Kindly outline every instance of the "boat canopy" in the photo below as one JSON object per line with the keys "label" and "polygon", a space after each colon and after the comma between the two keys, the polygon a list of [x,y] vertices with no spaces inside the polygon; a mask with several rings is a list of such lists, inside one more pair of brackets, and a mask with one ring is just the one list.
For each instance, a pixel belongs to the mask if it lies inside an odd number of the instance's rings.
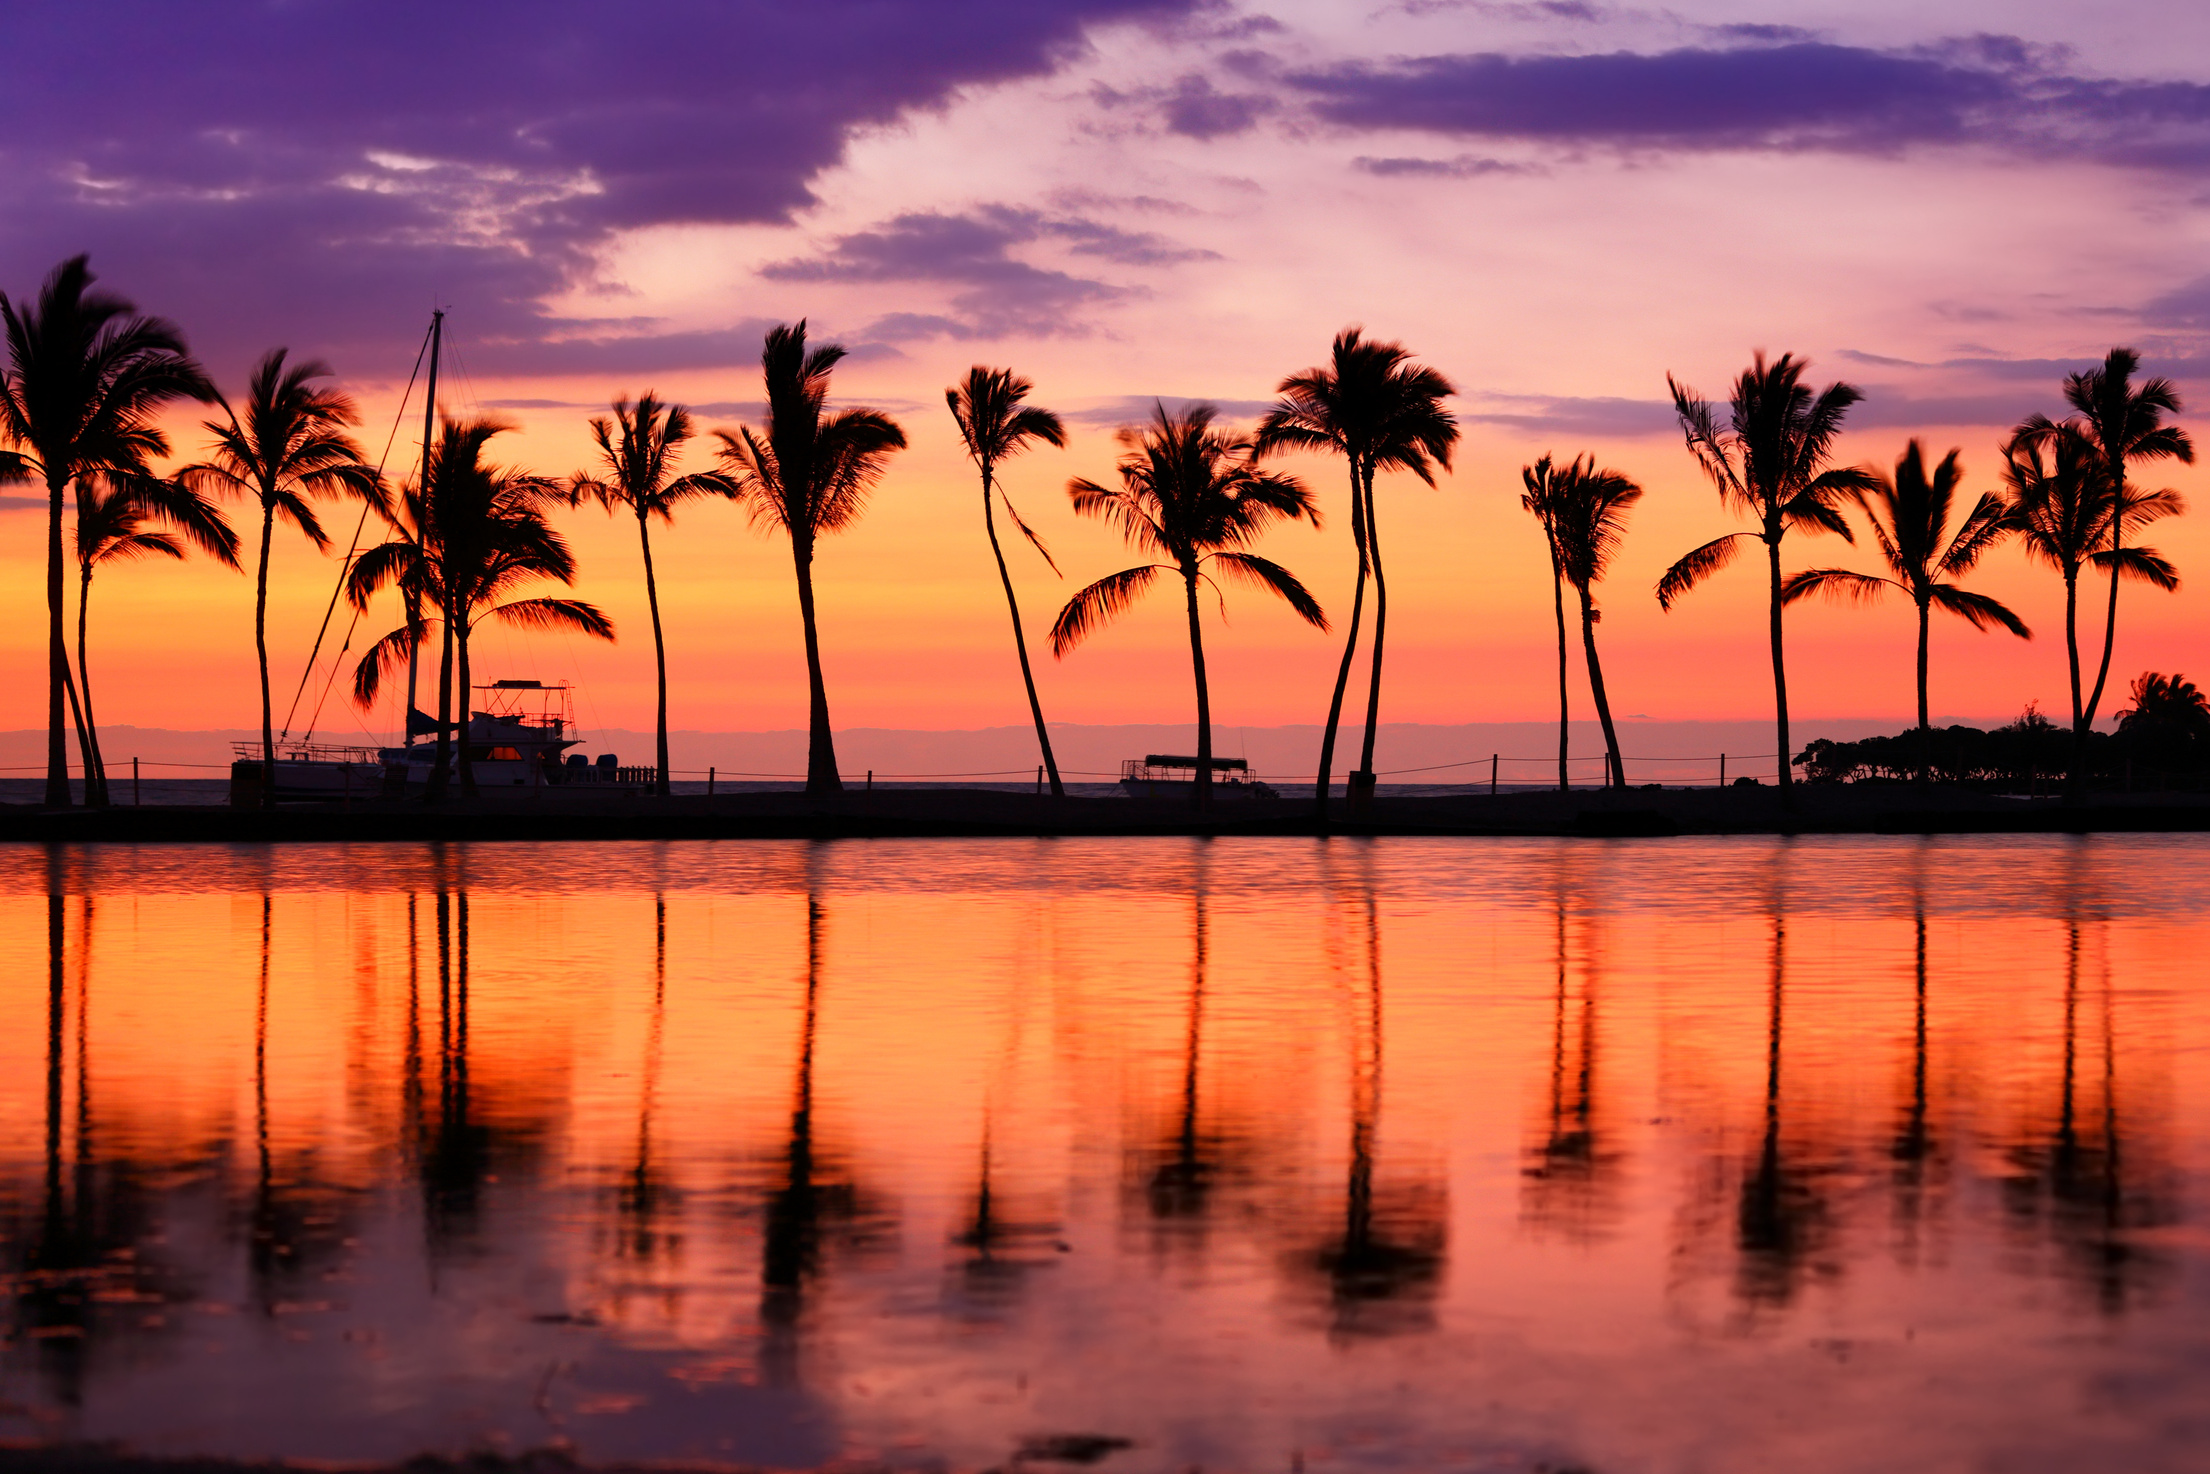
{"label": "boat canopy", "polygon": [[[1143,760],[1146,767],[1196,770],[1201,764],[1196,756],[1149,754]],[[1248,765],[1245,759],[1215,757],[1210,760],[1210,767],[1216,771],[1247,771]]]}

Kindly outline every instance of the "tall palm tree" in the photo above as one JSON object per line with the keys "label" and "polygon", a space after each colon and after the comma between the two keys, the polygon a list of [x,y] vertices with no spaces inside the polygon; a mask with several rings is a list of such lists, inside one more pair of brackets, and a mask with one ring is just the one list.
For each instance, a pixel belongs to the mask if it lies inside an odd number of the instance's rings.
{"label": "tall palm tree", "polygon": [[965,381],[946,390],[946,399],[970,456],[980,471],[986,530],[1008,604],[1024,684],[1053,797],[1063,797],[1064,791],[1034,682],[1017,601],[994,526],[993,495],[1004,500],[1010,519],[1057,573],[1058,569],[1047,548],[995,484],[996,465],[1037,442],[1063,448],[1066,439],[1062,422],[1054,412],[1022,403],[1034,386],[1006,369],[994,369],[973,365]]}
{"label": "tall palm tree", "polygon": [[2005,496],[2029,557],[2059,571],[2066,587],[2066,645],[2075,743],[2068,790],[2075,792],[2084,772],[2084,748],[2077,735],[2092,721],[2083,688],[2077,627],[2078,587],[2081,572],[2091,566],[2107,566],[2114,575],[2140,580],[2169,591],[2178,588],[2178,576],[2168,561],[2146,547],[2102,549],[2117,511],[2110,472],[2097,444],[2079,421],[2069,420],[2044,426],[2029,421],[2006,445]]}
{"label": "tall palm tree", "polygon": [[[1592,456],[1584,456],[1564,467],[1552,467],[1547,456],[1530,470],[1539,470],[1546,530],[1552,543],[1555,569],[1577,592],[1585,659],[1593,698],[1607,746],[1607,786],[1625,787],[1623,763],[1593,631],[1601,616],[1593,597],[1593,585],[1602,579],[1624,536],[1626,513],[1642,496],[1641,488],[1619,471],[1597,468]],[[1561,696],[1564,660],[1561,610]],[[1565,745],[1561,730],[1561,784]]]}
{"label": "tall palm tree", "polygon": [[1719,491],[1723,504],[1757,521],[1758,531],[1721,537],[1685,555],[1668,570],[1656,588],[1661,610],[1732,561],[1746,538],[1764,542],[1769,562],[1769,633],[1775,693],[1779,785],[1785,802],[1793,796],[1783,635],[1784,582],[1780,569],[1780,545],[1788,531],[1832,532],[1853,543],[1852,532],[1835,504],[1844,494],[1873,484],[1870,474],[1858,468],[1826,468],[1845,413],[1863,397],[1856,387],[1838,381],[1815,395],[1801,380],[1806,364],[1787,353],[1768,364],[1761,350],[1735,383],[1723,426],[1714,407],[1668,375],[1668,385],[1688,447]]}
{"label": "tall palm tree", "polygon": [[[2136,350],[2116,346],[2098,368],[2066,376],[2064,397],[2077,413],[2080,428],[2098,452],[2108,477],[2112,511],[2107,527],[2110,581],[2102,654],[2093,686],[2075,723],[2075,755],[2070,789],[2076,794],[2086,743],[2107,679],[2114,647],[2118,588],[2121,576],[2133,576],[2123,557],[2129,527],[2180,513],[2185,505],[2170,491],[2139,493],[2129,483],[2129,467],[2138,462],[2171,458],[2190,465],[2194,459],[2193,443],[2184,430],[2163,421],[2182,409],[2175,385],[2160,375],[2133,386],[2132,378],[2141,363]],[[2022,432],[2046,435],[2053,429],[2050,421],[2037,414],[2019,426]]]}
{"label": "tall palm tree", "polygon": [[236,570],[238,537],[217,508],[179,481],[144,480],[118,486],[96,477],[79,477],[73,542],[80,573],[76,663],[85,733],[91,755],[86,767],[87,797],[97,781],[101,803],[108,798],[104,759],[99,750],[88,659],[88,611],[94,573],[100,567],[157,555],[182,561],[190,544]]}
{"label": "tall palm tree", "polygon": [[1342,454],[1350,477],[1353,540],[1359,560],[1351,618],[1323,737],[1316,788],[1317,815],[1325,822],[1335,742],[1346,688],[1358,644],[1368,572],[1375,582],[1376,609],[1370,686],[1360,770],[1351,783],[1355,803],[1370,797],[1385,633],[1386,591],[1374,521],[1373,485],[1378,470],[1406,469],[1432,487],[1434,464],[1448,470],[1459,431],[1441,401],[1456,391],[1439,372],[1415,363],[1403,344],[1367,339],[1355,325],[1336,334],[1329,363],[1288,376],[1278,385],[1279,403],[1263,418],[1254,445],[1259,456],[1290,448]]}
{"label": "tall palm tree", "polygon": [[168,454],[168,442],[154,419],[163,407],[179,399],[212,400],[214,389],[190,354],[179,329],[164,319],[141,315],[127,299],[95,290],[87,256],[67,259],[47,277],[34,301],[18,304],[0,292],[0,315],[8,340],[9,361],[0,374],[0,433],[17,449],[11,463],[19,476],[42,478],[48,489],[47,582],[49,696],[47,806],[70,805],[63,718],[70,668],[65,635],[65,566],[62,528],[64,492],[82,475],[101,475],[128,483],[152,477],[147,460]]}
{"label": "tall palm tree", "polygon": [[1172,415],[1159,403],[1148,427],[1122,427],[1118,439],[1127,450],[1118,463],[1121,486],[1112,489],[1078,477],[1067,487],[1075,511],[1113,524],[1132,546],[1166,562],[1142,564],[1108,576],[1079,591],[1061,610],[1050,633],[1052,651],[1059,658],[1123,611],[1165,571],[1183,580],[1197,704],[1198,761],[1192,799],[1199,809],[1210,804],[1212,750],[1209,695],[1202,643],[1198,584],[1213,581],[1208,568],[1283,598],[1300,617],[1323,631],[1329,626],[1318,602],[1286,568],[1244,550],[1275,522],[1303,518],[1319,527],[1321,515],[1304,486],[1292,476],[1262,472],[1251,439],[1213,428],[1216,407],[1198,402]]}
{"label": "tall palm tree", "polygon": [[354,608],[364,611],[376,592],[389,583],[402,592],[409,620],[371,645],[355,668],[354,697],[359,706],[372,706],[387,675],[413,657],[426,637],[428,620],[415,612],[435,610],[442,626],[437,751],[426,798],[442,797],[451,768],[451,732],[461,730],[458,770],[464,792],[475,791],[469,743],[470,639],[486,620],[526,629],[569,630],[612,641],[615,626],[595,605],[561,597],[508,598],[519,587],[542,580],[572,585],[577,567],[569,547],[545,520],[547,509],[565,498],[561,485],[551,479],[492,465],[483,458],[487,441],[511,427],[492,420],[445,421],[431,458],[427,486],[410,486],[386,513],[392,536],[359,556],[347,577],[346,593]]}
{"label": "tall palm tree", "polygon": [[1978,631],[1998,625],[2022,639],[2031,639],[2031,631],[2016,614],[1992,597],[1968,591],[1952,581],[1968,572],[1989,549],[2017,529],[2001,496],[1984,492],[1958,526],[1950,526],[1963,471],[1953,448],[1929,476],[1920,443],[1914,438],[1898,461],[1893,480],[1879,475],[1870,487],[1851,491],[1851,498],[1864,513],[1889,575],[1875,576],[1838,568],[1806,569],[1791,575],[1782,589],[1787,604],[1818,594],[1861,602],[1876,601],[1891,589],[1902,591],[1916,606],[1918,625],[1916,673],[1921,782],[1930,779],[1928,739],[1930,610],[1937,606],[1967,621]]}
{"label": "tall palm tree", "polygon": [[1569,666],[1563,594],[1564,577],[1552,505],[1554,496],[1553,485],[1558,473],[1551,456],[1546,454],[1535,463],[1522,469],[1524,489],[1520,504],[1542,524],[1553,581],[1553,598],[1556,635],[1559,706],[1558,788],[1562,792],[1569,791],[1570,732]]}
{"label": "tall palm tree", "polygon": [[716,431],[724,446],[720,454],[757,528],[781,530],[791,539],[809,679],[808,794],[841,792],[820,658],[811,570],[819,537],[853,526],[864,510],[868,494],[881,479],[891,454],[907,445],[902,428],[879,411],[859,407],[828,414],[825,408],[833,368],[846,354],[839,344],[808,349],[804,319],[795,325],[779,325],[768,333],[761,357],[768,405],[765,430]]}
{"label": "tall palm tree", "polygon": [[262,356],[250,377],[243,416],[225,400],[219,400],[227,418],[203,422],[214,439],[210,460],[183,469],[179,478],[193,488],[253,498],[261,513],[256,585],[255,638],[260,685],[264,806],[275,804],[273,714],[266,632],[268,579],[273,529],[279,515],[291,522],[321,551],[330,544],[309,504],[310,498],[348,494],[376,504],[384,498],[379,478],[344,431],[359,420],[353,400],[342,392],[315,385],[333,371],[318,359],[287,365],[288,350],[279,346]]}
{"label": "tall palm tree", "polygon": [[683,405],[663,405],[650,390],[632,404],[625,394],[612,404],[613,420],[600,416],[589,423],[606,474],[595,477],[579,471],[571,481],[571,495],[593,497],[610,513],[622,506],[633,512],[638,525],[655,646],[656,676],[656,793],[669,793],[668,691],[664,641],[648,530],[652,517],[671,525],[677,504],[706,496],[733,497],[738,489],[730,478],[714,471],[673,476],[675,457],[693,435],[691,418]]}

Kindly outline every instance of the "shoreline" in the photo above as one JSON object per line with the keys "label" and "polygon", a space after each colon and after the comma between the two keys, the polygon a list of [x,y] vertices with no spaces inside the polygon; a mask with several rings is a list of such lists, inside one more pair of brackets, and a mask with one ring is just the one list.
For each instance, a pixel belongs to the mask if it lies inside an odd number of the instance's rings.
{"label": "shoreline", "polygon": [[[261,843],[1052,837],[1308,837],[1319,833],[1310,797],[1222,801],[1201,818],[1180,800],[1044,796],[985,789],[883,789],[812,798],[800,792],[658,797],[642,794],[488,793],[429,806],[417,799],[286,805],[274,811],[193,805],[56,810],[0,804],[0,842]],[[2097,793],[2073,808],[2054,797],[2024,799],[1938,786],[1804,784],[1786,809],[1776,788],[1587,790],[1376,798],[1368,812],[1354,815],[1333,802],[1327,833],[1349,837],[1533,837],[1644,838],[1744,834],[1979,834],[2210,831],[2210,795]]]}

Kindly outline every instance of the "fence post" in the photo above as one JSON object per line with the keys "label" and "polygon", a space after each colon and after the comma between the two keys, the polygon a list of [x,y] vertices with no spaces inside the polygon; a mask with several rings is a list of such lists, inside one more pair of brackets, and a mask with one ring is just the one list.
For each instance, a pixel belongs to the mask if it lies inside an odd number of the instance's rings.
{"label": "fence post", "polygon": [[1044,779],[1044,768],[1040,764],[1037,770],[1036,787],[1036,792],[1039,796],[1043,793]]}
{"label": "fence post", "polygon": [[872,770],[867,770],[866,783],[866,791],[871,793],[872,789],[873,774]]}
{"label": "fence post", "polygon": [[716,768],[710,764],[709,770],[708,797],[713,797],[715,790]]}
{"label": "fence post", "polygon": [[1496,796],[1498,792],[1498,778],[1499,754],[1492,754],[1491,797]]}
{"label": "fence post", "polygon": [[140,787],[140,759],[134,755],[132,759],[133,807],[142,806]]}
{"label": "fence post", "polygon": [[1718,786],[1722,788],[1726,785],[1726,771],[1727,755],[1723,753],[1719,757],[1719,771]]}

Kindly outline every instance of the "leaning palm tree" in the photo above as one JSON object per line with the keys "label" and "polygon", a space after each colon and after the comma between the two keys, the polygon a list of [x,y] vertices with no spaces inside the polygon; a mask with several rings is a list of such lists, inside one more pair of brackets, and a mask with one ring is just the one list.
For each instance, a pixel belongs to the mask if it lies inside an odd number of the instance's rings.
{"label": "leaning palm tree", "polygon": [[1057,572],[1049,551],[994,482],[997,465],[1036,442],[1063,448],[1066,434],[1057,414],[1022,403],[1034,386],[1005,369],[994,369],[973,365],[965,381],[946,390],[946,399],[970,456],[980,471],[986,531],[1008,603],[1020,667],[1053,797],[1063,797],[1064,791],[1034,682],[1017,601],[995,529],[994,499],[1002,499],[1014,524]]}
{"label": "leaning palm tree", "polygon": [[1570,729],[1569,664],[1563,594],[1564,576],[1553,509],[1554,494],[1553,485],[1558,473],[1551,456],[1546,454],[1534,464],[1522,467],[1523,490],[1521,507],[1535,517],[1542,526],[1553,580],[1553,599],[1556,637],[1559,707],[1558,787],[1561,792],[1569,791]]}
{"label": "leaning palm tree", "polygon": [[1733,386],[1727,422],[1722,426],[1714,406],[1668,376],[1668,384],[1687,445],[1719,492],[1723,504],[1756,520],[1758,531],[1721,537],[1685,555],[1668,570],[1656,588],[1661,610],[1732,561],[1747,538],[1766,544],[1769,567],[1769,633],[1775,693],[1779,785],[1785,802],[1791,797],[1791,760],[1783,637],[1784,580],[1780,570],[1780,544],[1789,530],[1830,531],[1853,543],[1852,532],[1835,504],[1843,495],[1873,483],[1864,470],[1826,468],[1844,415],[1863,396],[1856,387],[1839,381],[1815,395],[1800,379],[1807,364],[1786,353],[1769,364],[1760,351]]}
{"label": "leaning palm tree", "polygon": [[[377,471],[363,463],[359,449],[344,431],[359,420],[353,400],[342,392],[315,384],[333,371],[317,359],[286,365],[288,350],[280,347],[266,353],[252,372],[242,413],[223,399],[224,420],[203,422],[214,439],[210,460],[185,468],[178,477],[193,489],[253,498],[261,513],[256,585],[255,636],[260,687],[263,773],[273,775],[275,741],[266,629],[268,579],[274,525],[279,515],[294,524],[320,551],[330,544],[309,504],[310,498],[348,494],[376,504],[384,496]],[[274,806],[274,779],[262,784],[262,803]]]}
{"label": "leaning palm tree", "polygon": [[[2129,483],[2129,468],[2138,462],[2171,458],[2191,465],[2195,455],[2187,432],[2163,421],[2182,408],[2175,386],[2167,377],[2153,377],[2134,387],[2131,377],[2139,370],[2139,355],[2129,347],[2112,348],[2101,367],[2066,376],[2065,399],[2077,411],[2079,427],[2096,449],[2108,477],[2112,513],[2107,527],[2110,581],[2102,654],[2093,686],[2075,723],[2072,791],[2076,795],[2085,746],[2107,679],[2114,647],[2118,588],[2121,576],[2129,576],[2123,555],[2130,527],[2184,511],[2175,493],[2165,491],[2138,493]],[[2036,415],[2019,426],[2021,433],[2046,434],[2054,427],[2046,417]]]}
{"label": "leaning palm tree", "polygon": [[1329,626],[1318,602],[1286,568],[1244,550],[1276,521],[1306,519],[1318,528],[1321,515],[1304,486],[1292,476],[1261,472],[1251,439],[1212,428],[1217,409],[1199,402],[1171,415],[1160,403],[1148,427],[1122,427],[1118,439],[1127,450],[1118,464],[1121,486],[1112,489],[1078,477],[1068,487],[1074,510],[1113,524],[1136,549],[1167,561],[1138,565],[1099,580],[1077,593],[1061,610],[1049,635],[1053,654],[1061,659],[1087,636],[1129,607],[1163,572],[1178,574],[1184,584],[1197,710],[1198,748],[1193,800],[1200,809],[1210,804],[1212,753],[1209,694],[1202,642],[1198,585],[1214,571],[1276,594],[1307,622],[1325,631]]}
{"label": "leaning palm tree", "polygon": [[761,433],[742,426],[736,434],[716,431],[724,446],[720,454],[757,528],[782,530],[791,539],[809,680],[808,794],[841,792],[819,651],[811,567],[819,537],[851,527],[862,514],[869,493],[882,477],[890,455],[907,444],[901,427],[878,411],[858,407],[828,414],[825,409],[832,371],[846,353],[839,344],[807,348],[805,323],[780,325],[767,334],[762,357],[768,422]]}
{"label": "leaning palm tree", "polygon": [[565,498],[561,486],[551,479],[491,465],[482,458],[488,440],[510,427],[494,421],[445,422],[432,455],[427,484],[409,487],[385,513],[392,536],[361,554],[347,576],[346,593],[354,608],[365,611],[375,593],[388,584],[400,590],[408,621],[374,642],[355,667],[354,698],[364,708],[374,704],[386,676],[416,656],[426,638],[430,610],[442,625],[439,689],[438,750],[425,797],[441,798],[451,769],[451,732],[461,729],[458,770],[464,792],[474,792],[469,741],[470,640],[486,620],[526,629],[569,630],[612,641],[615,627],[600,610],[582,601],[558,597],[508,598],[517,588],[540,580],[572,585],[577,567],[570,549],[545,519],[548,508]]}
{"label": "leaning palm tree", "polygon": [[166,320],[139,314],[132,302],[94,289],[87,256],[62,262],[47,278],[34,301],[17,304],[0,292],[0,314],[8,340],[9,362],[0,372],[0,434],[17,449],[11,463],[17,476],[42,478],[47,488],[48,727],[46,805],[70,805],[64,725],[65,692],[71,683],[64,620],[66,589],[62,525],[64,493],[80,476],[97,475],[128,483],[151,478],[148,459],[167,455],[168,444],[154,416],[178,399],[212,400],[214,389],[187,350],[181,331]]}
{"label": "leaning palm tree", "polygon": [[1920,443],[1914,438],[1898,461],[1893,480],[1878,476],[1871,487],[1852,491],[1851,497],[1864,513],[1889,574],[1881,577],[1838,568],[1806,569],[1791,575],[1783,587],[1783,602],[1792,603],[1819,593],[1831,598],[1869,602],[1900,589],[1916,606],[1918,627],[1916,673],[1921,782],[1928,780],[1930,610],[1938,606],[1983,631],[1996,625],[2025,640],[2032,632],[2014,612],[1992,597],[1967,590],[1955,584],[1988,550],[2017,529],[2002,496],[1984,492],[1957,527],[1950,523],[1963,473],[1956,450],[1950,451],[1929,476]]}
{"label": "leaning palm tree", "polygon": [[663,405],[649,390],[633,404],[625,395],[613,402],[613,420],[598,416],[589,422],[605,471],[597,477],[579,471],[571,481],[571,495],[593,497],[609,512],[625,507],[634,513],[638,525],[655,646],[657,794],[669,793],[668,690],[664,641],[648,530],[652,517],[671,525],[676,505],[705,496],[732,497],[737,489],[730,477],[711,471],[674,476],[674,458],[694,434],[689,413],[682,405]]}
{"label": "leaning palm tree", "polygon": [[[1548,456],[1542,460],[1546,528],[1553,543],[1558,570],[1577,593],[1584,650],[1592,694],[1607,747],[1607,786],[1626,787],[1623,762],[1593,633],[1601,616],[1593,598],[1593,585],[1602,579],[1624,536],[1626,511],[1642,497],[1641,488],[1619,471],[1597,468],[1592,456],[1585,456],[1562,468],[1550,467]],[[1561,732],[1561,768],[1565,741]]]}
{"label": "leaning palm tree", "polygon": [[1447,470],[1459,431],[1442,401],[1456,391],[1436,370],[1416,364],[1401,343],[1367,340],[1355,325],[1336,334],[1329,363],[1286,377],[1276,389],[1282,397],[1262,421],[1254,446],[1260,456],[1291,448],[1342,454],[1350,477],[1353,540],[1359,559],[1351,618],[1324,731],[1316,787],[1316,809],[1324,824],[1332,774],[1332,761],[1343,701],[1359,639],[1366,580],[1371,572],[1377,595],[1367,714],[1360,767],[1349,783],[1354,804],[1371,794],[1385,630],[1386,592],[1374,522],[1373,480],[1380,469],[1404,469],[1433,486],[1432,464]]}
{"label": "leaning palm tree", "polygon": [[2083,688],[2077,627],[2078,587],[2082,571],[2092,566],[2107,566],[2114,576],[2132,578],[2169,591],[2178,588],[2178,574],[2153,548],[2103,549],[2116,509],[2109,469],[2094,439],[2079,421],[2069,420],[2047,425],[2028,423],[2006,445],[2005,494],[2010,518],[2017,524],[2028,556],[2060,572],[2066,589],[2065,631],[2075,745],[2068,788],[2075,792],[2084,774],[2084,748],[2077,736],[2092,721]]}
{"label": "leaning palm tree", "polygon": [[239,539],[216,507],[180,482],[147,479],[118,486],[99,478],[80,477],[77,482],[77,506],[72,538],[79,569],[78,619],[76,665],[84,728],[92,753],[86,767],[87,794],[97,781],[101,802],[108,798],[104,761],[99,749],[88,658],[88,614],[94,575],[99,568],[154,556],[183,560],[189,544],[236,570]]}

